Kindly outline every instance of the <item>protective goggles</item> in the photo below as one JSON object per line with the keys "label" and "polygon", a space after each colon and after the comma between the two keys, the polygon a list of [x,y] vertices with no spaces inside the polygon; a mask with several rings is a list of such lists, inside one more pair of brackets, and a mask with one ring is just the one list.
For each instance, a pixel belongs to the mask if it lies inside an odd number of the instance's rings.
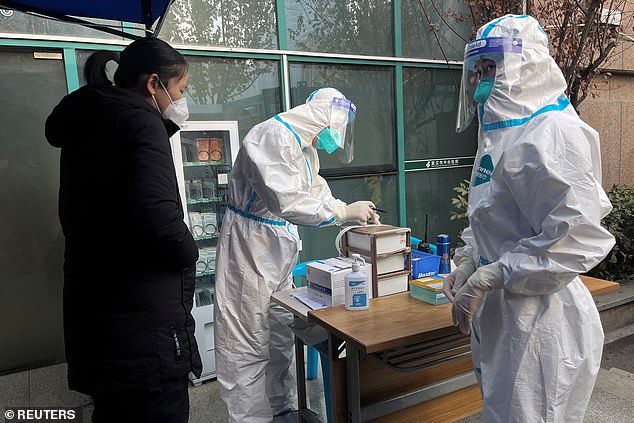
{"label": "protective goggles", "polygon": [[[492,93],[498,79],[507,72],[504,68],[505,56],[510,54],[521,55],[522,51],[522,40],[517,38],[491,37],[476,40],[466,45],[460,92],[456,129],[457,133],[464,131],[471,123],[479,105],[483,105]],[[507,78],[507,80],[513,80],[517,78]]]}

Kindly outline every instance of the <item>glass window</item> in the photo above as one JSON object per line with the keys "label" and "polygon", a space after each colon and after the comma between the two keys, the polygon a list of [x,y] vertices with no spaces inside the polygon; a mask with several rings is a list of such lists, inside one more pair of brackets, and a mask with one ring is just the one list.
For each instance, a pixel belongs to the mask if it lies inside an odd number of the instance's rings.
{"label": "glass window", "polygon": [[[349,203],[361,200],[369,200],[388,213],[380,213],[382,223],[398,226],[399,215],[398,200],[398,179],[396,175],[391,175],[376,175],[354,178],[330,179],[328,183],[334,197]],[[318,228],[300,227],[300,236],[303,241],[303,250],[300,254],[301,261],[334,257],[338,255],[334,242],[339,230],[338,226],[328,226],[330,227]]]}
{"label": "glass window", "polygon": [[412,235],[423,240],[425,233],[425,217],[428,213],[428,242],[435,243],[436,234],[445,233],[450,235],[452,249],[457,246],[458,233],[468,225],[466,219],[458,220],[450,220],[451,211],[456,211],[450,200],[458,195],[453,189],[459,185],[462,180],[470,180],[471,166],[461,168],[454,168],[408,172],[406,174],[407,226],[412,229]]}
{"label": "glass window", "polygon": [[160,31],[159,37],[169,42],[178,44],[193,45],[273,49],[277,48],[277,36],[276,9],[274,0],[258,0],[252,1],[230,0],[177,0],[172,5]]}
{"label": "glass window", "polygon": [[403,56],[430,59],[463,61],[465,43],[472,38],[473,26],[473,21],[469,7],[464,0],[402,0],[401,14],[402,26],[402,46]]}
{"label": "glass window", "polygon": [[393,55],[394,38],[393,33],[393,4],[391,0],[362,0],[351,2],[336,0],[285,0],[285,8],[289,50],[388,56]]}
{"label": "glass window", "polygon": [[339,161],[320,150],[320,161],[323,175],[341,175],[371,171],[389,171],[396,170],[396,146],[394,100],[394,71],[392,67],[311,64],[301,63],[290,63],[291,101],[293,106],[304,103],[311,92],[320,87],[333,87],[338,89],[349,99],[354,102],[358,109],[355,125],[355,139],[354,160],[349,164],[344,166]]}
{"label": "glass window", "polygon": [[[240,141],[253,126],[281,112],[280,93],[279,62],[247,59],[235,59],[194,56],[188,56],[190,78],[188,84],[187,97],[190,120],[238,120]],[[85,85],[84,70],[85,64],[93,50],[77,50],[77,61],[80,85]],[[111,69],[112,76],[117,67]]]}
{"label": "glass window", "polygon": [[[0,9],[0,32],[9,33],[51,35],[59,35],[75,37],[80,37],[104,39],[123,39],[121,37],[77,24],[67,23],[51,19],[39,17],[11,10]],[[112,26],[116,29],[121,30],[121,22],[117,21],[100,19],[86,18],[80,18],[92,23]]]}
{"label": "glass window", "polygon": [[187,96],[190,115],[190,120],[238,120],[240,141],[253,126],[273,116],[281,111],[280,94],[279,62],[262,60],[218,58],[194,56],[188,56],[190,78],[188,84]]}
{"label": "glass window", "polygon": [[461,72],[435,69],[413,68],[404,68],[403,74],[405,141],[405,160],[412,160],[434,158],[459,157],[469,157],[475,155],[477,148],[477,121],[475,118],[472,127],[462,133],[456,133],[455,129],[458,101],[458,96]]}
{"label": "glass window", "polygon": [[[91,54],[95,52],[94,50],[76,50],[76,62],[78,70],[78,74],[79,84],[80,87],[86,85],[87,82],[84,73],[85,66],[88,59]],[[110,76],[113,77],[113,75]]]}
{"label": "glass window", "polygon": [[27,367],[63,361],[62,299],[64,239],[58,219],[59,150],[50,146],[44,136],[44,123],[53,108],[67,92],[63,60],[35,60],[32,50],[0,50],[0,85],[3,91],[3,104],[0,122],[3,131],[0,150],[0,297],[2,348],[0,355],[0,373],[15,371]]}

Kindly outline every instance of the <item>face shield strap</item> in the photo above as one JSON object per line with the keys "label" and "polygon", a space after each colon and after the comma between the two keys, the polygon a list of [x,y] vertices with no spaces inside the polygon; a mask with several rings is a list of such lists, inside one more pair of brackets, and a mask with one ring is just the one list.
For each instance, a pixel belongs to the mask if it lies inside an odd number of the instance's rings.
{"label": "face shield strap", "polygon": [[465,61],[472,56],[492,55],[496,55],[508,53],[515,53],[520,54],[522,53],[523,43],[522,39],[518,38],[496,37],[489,38],[479,39],[468,43],[465,50]]}
{"label": "face shield strap", "polygon": [[356,118],[356,106],[349,100],[342,98],[333,98],[331,104],[334,109],[341,109],[347,111],[347,120],[346,124],[353,123]]}

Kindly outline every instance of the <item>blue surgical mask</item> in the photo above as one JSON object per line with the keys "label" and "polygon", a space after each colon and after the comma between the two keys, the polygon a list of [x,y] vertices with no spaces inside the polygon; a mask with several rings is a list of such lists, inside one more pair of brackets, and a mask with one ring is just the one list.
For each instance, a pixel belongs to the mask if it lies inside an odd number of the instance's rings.
{"label": "blue surgical mask", "polygon": [[474,99],[477,103],[482,104],[487,100],[493,88],[494,82],[494,78],[487,78],[485,79],[481,79],[476,88],[474,95]]}
{"label": "blue surgical mask", "polygon": [[329,155],[336,151],[340,147],[341,143],[341,135],[336,131],[330,128],[323,128],[318,135],[316,146],[317,148],[325,150]]}

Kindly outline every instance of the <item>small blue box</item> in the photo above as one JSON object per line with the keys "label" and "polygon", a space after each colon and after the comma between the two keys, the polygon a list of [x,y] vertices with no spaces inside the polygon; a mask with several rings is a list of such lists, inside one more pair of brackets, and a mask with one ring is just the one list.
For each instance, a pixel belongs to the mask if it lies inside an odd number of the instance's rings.
{"label": "small blue box", "polygon": [[449,302],[442,290],[443,284],[443,279],[429,278],[419,279],[410,281],[410,295],[413,297],[433,305],[445,304]]}
{"label": "small blue box", "polygon": [[430,254],[416,250],[411,250],[412,268],[412,279],[418,279],[428,277],[432,277],[438,274],[440,261],[441,257],[436,255]]}

